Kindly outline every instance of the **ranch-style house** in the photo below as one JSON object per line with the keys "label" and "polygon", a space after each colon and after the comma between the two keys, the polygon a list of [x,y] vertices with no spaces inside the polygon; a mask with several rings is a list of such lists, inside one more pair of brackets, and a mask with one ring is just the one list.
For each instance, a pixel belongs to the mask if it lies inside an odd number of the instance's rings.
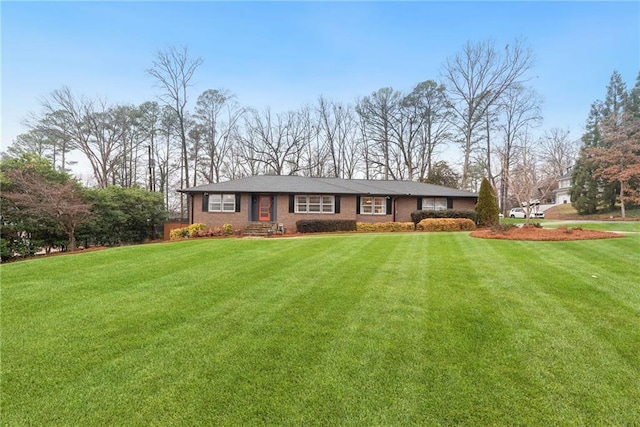
{"label": "ranch-style house", "polygon": [[296,221],[304,219],[331,219],[354,220],[361,222],[409,222],[411,212],[417,210],[473,210],[477,201],[478,194],[441,186],[411,181],[393,180],[373,180],[260,175],[224,182],[197,186],[180,190],[190,197],[189,223],[204,223],[208,227],[220,227],[224,224],[230,224],[237,230],[245,231],[249,226],[259,223],[272,226],[275,232],[296,233]]}

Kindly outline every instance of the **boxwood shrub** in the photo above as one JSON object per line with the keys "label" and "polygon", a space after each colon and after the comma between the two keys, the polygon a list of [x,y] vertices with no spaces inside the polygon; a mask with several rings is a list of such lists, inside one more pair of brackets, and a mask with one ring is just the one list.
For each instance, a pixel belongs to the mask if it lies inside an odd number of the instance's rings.
{"label": "boxwood shrub", "polygon": [[416,229],[423,231],[471,231],[476,229],[475,222],[467,218],[426,218],[419,222]]}
{"label": "boxwood shrub", "polygon": [[446,210],[441,210],[437,211],[429,210],[416,210],[411,213],[411,218],[413,222],[416,226],[424,219],[431,218],[466,218],[471,220],[476,224],[478,218],[476,210],[454,210],[448,209]]}
{"label": "boxwood shrub", "polygon": [[358,232],[390,232],[411,231],[415,231],[415,225],[411,222],[383,222],[375,223],[357,222],[356,227]]}
{"label": "boxwood shrub", "polygon": [[342,231],[356,231],[356,220],[300,220],[295,223],[298,233],[333,232]]}

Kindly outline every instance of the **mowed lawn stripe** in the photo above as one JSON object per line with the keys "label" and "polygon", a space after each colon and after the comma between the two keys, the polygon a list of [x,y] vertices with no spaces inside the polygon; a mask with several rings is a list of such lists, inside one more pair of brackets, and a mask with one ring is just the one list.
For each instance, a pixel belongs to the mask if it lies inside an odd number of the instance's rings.
{"label": "mowed lawn stripe", "polygon": [[[594,269],[591,242],[552,243],[548,242],[521,242],[512,245],[519,250],[505,252],[517,255],[508,263],[514,282],[525,273],[528,278],[519,281],[518,292],[534,290],[525,294],[521,302],[529,307],[519,316],[529,316],[531,321],[537,320],[537,327],[534,331],[529,327],[536,322],[525,321],[522,325],[530,336],[519,353],[531,356],[527,363],[530,371],[539,378],[540,390],[549,395],[546,404],[553,404],[560,415],[574,414],[575,419],[586,423],[596,421],[605,422],[597,416],[602,410],[602,395],[610,395],[612,399],[620,398],[616,407],[620,414],[635,413],[634,406],[640,397],[638,386],[618,396],[619,385],[640,369],[638,355],[640,332],[637,326],[637,298],[631,304],[618,297],[611,298],[606,286],[592,277],[592,273],[605,273]],[[618,276],[620,286],[634,288],[627,264],[626,274]],[[620,251],[619,240],[605,242],[611,245],[609,255]],[[549,257],[556,257],[559,262],[549,263]],[[583,393],[587,389],[598,390],[598,393]],[[522,247],[527,245],[533,250],[526,252]],[[506,247],[512,242],[502,242]],[[514,314],[510,308],[507,313]]]}
{"label": "mowed lawn stripe", "polygon": [[[241,239],[205,240],[117,249],[3,266],[2,315],[2,349],[3,419],[11,424],[171,425],[306,424],[310,425],[499,424],[638,423],[640,368],[638,361],[638,285],[633,258],[616,253],[640,248],[638,237],[594,242],[507,242],[472,239],[465,233],[402,233],[255,240]],[[616,265],[616,274],[596,281],[590,273],[605,274],[607,260]]]}

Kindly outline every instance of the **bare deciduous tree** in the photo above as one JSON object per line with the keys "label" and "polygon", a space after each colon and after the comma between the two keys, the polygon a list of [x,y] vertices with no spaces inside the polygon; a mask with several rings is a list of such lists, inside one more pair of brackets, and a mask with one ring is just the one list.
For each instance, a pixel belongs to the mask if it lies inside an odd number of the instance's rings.
{"label": "bare deciduous tree", "polygon": [[570,140],[570,131],[557,128],[553,128],[545,131],[539,142],[540,150],[540,157],[545,171],[548,176],[554,179],[558,178],[567,172],[567,171],[574,163],[579,151],[579,140]]}
{"label": "bare deciduous tree", "polygon": [[230,153],[232,141],[230,136],[235,130],[245,110],[239,107],[235,101],[235,97],[229,92],[225,90],[208,89],[198,97],[194,117],[204,128],[203,150],[204,156],[201,171],[207,183],[220,182],[223,174],[223,167]]}
{"label": "bare deciduous tree", "polygon": [[472,153],[482,137],[479,133],[486,119],[487,111],[495,105],[507,89],[514,84],[521,82],[532,65],[533,59],[531,51],[523,47],[520,41],[516,41],[511,44],[507,44],[503,50],[497,50],[492,42],[467,43],[460,54],[446,60],[443,72],[443,78],[447,88],[449,98],[456,117],[455,125],[461,135],[461,144],[463,152],[462,187],[466,189]]}
{"label": "bare deciduous tree", "polygon": [[[509,191],[509,177],[512,167],[514,152],[522,138],[528,135],[530,129],[538,125],[541,120],[540,111],[540,100],[535,92],[517,83],[506,89],[503,96],[498,104],[500,119],[498,126],[502,136],[502,144],[497,148],[500,164],[499,204],[504,214],[506,214]],[[486,157],[490,159],[490,154]]]}
{"label": "bare deciduous tree", "polygon": [[[170,47],[164,50],[157,51],[151,68],[147,70],[148,74],[155,79],[162,92],[159,98],[174,110],[178,123],[177,128],[181,146],[183,177],[182,187],[186,187],[190,181],[189,177],[188,144],[187,111],[186,109],[191,81],[197,69],[204,61],[200,58],[191,58],[186,47],[179,49],[175,47]],[[186,212],[189,210],[187,197]]]}
{"label": "bare deciduous tree", "polygon": [[523,135],[522,140],[522,144],[517,148],[516,152],[517,159],[511,172],[508,178],[508,184],[511,190],[511,194],[516,198],[518,205],[523,207],[527,224],[529,223],[530,215],[532,211],[532,207],[530,203],[534,198],[538,187],[539,178],[538,173],[537,154],[533,148],[528,135]]}
{"label": "bare deciduous tree", "polygon": [[314,135],[311,126],[310,115],[308,109],[304,108],[297,112],[289,112],[273,116],[270,109],[266,109],[262,115],[255,111],[245,121],[245,127],[246,131],[242,141],[246,146],[245,153],[250,156],[247,161],[256,161],[262,164],[264,173],[279,175],[294,174],[302,168],[301,162],[304,149]]}
{"label": "bare deciduous tree", "polygon": [[391,162],[394,156],[392,152],[392,143],[394,123],[403,97],[401,93],[387,87],[378,90],[360,100],[356,106],[356,110],[361,120],[361,129],[367,145],[367,176],[371,176],[370,168],[376,169],[381,172],[384,179],[395,179]]}

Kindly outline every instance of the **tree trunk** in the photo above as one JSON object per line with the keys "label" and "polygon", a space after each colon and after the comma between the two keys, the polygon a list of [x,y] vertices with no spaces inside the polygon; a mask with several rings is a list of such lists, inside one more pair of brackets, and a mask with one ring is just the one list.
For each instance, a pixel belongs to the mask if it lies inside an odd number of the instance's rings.
{"label": "tree trunk", "polygon": [[622,181],[620,181],[620,192],[621,212],[621,217],[624,219],[626,216],[625,206],[624,199],[624,182]]}
{"label": "tree trunk", "polygon": [[75,234],[75,227],[70,227],[68,230],[68,252],[74,252],[76,247]]}

